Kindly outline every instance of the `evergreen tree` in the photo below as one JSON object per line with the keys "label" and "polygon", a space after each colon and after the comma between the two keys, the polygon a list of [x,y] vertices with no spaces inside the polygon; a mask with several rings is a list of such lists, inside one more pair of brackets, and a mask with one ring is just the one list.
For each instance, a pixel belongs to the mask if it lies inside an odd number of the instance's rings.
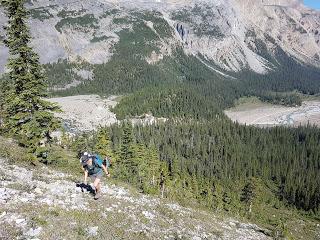
{"label": "evergreen tree", "polygon": [[256,195],[256,183],[254,178],[252,178],[245,186],[242,191],[241,201],[245,202],[248,206],[248,212],[251,213],[252,211],[252,207],[253,201]]}
{"label": "evergreen tree", "polygon": [[94,147],[94,151],[100,155],[104,157],[107,156],[111,158],[113,158],[113,152],[111,146],[111,142],[109,136],[109,134],[107,128],[104,128],[100,127],[97,133],[96,140],[97,141]]}
{"label": "evergreen tree", "polygon": [[155,146],[151,146],[148,150],[147,154],[148,161],[148,165],[150,169],[149,173],[148,171],[149,184],[154,188],[155,188],[158,186],[160,178],[160,172],[161,163],[159,159],[158,152]]}
{"label": "evergreen tree", "polygon": [[0,81],[0,133],[4,131],[3,126],[4,128],[4,124],[5,108],[5,93],[9,91],[9,90],[13,88],[13,87],[9,80],[5,78],[2,78]]}
{"label": "evergreen tree", "polygon": [[38,56],[29,45],[31,40],[29,29],[26,24],[28,16],[28,12],[24,6],[25,0],[1,0],[1,3],[5,10],[8,20],[8,26],[5,27],[6,33],[5,45],[9,48],[10,58],[7,66],[9,70],[9,78],[13,88],[5,88],[4,97],[4,129],[10,134],[17,138],[20,144],[25,147],[28,147],[31,153],[35,153],[42,139],[50,140],[50,131],[56,130],[59,124],[54,117],[53,112],[58,110],[57,106],[48,102],[44,99],[47,95],[47,87],[43,70],[40,64]]}
{"label": "evergreen tree", "polygon": [[140,159],[136,163],[138,167],[138,171],[137,175],[139,176],[140,182],[141,187],[144,192],[149,193],[157,193],[159,189],[160,176],[161,172],[161,163],[159,159],[157,150],[152,146],[148,148],[142,145],[139,146],[140,151],[139,152],[140,157],[134,159]]}
{"label": "evergreen tree", "polygon": [[123,178],[127,180],[134,175],[136,165],[134,159],[134,147],[133,142],[132,127],[131,123],[124,123],[122,138],[119,157],[120,157],[119,163],[120,173],[121,174],[120,178]]}

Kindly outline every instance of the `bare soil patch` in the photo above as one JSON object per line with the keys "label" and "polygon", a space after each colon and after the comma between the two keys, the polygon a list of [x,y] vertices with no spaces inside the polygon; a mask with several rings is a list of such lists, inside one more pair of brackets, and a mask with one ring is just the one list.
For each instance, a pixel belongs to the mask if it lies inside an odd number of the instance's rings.
{"label": "bare soil patch", "polygon": [[62,97],[58,98],[54,98],[48,99],[52,102],[56,103],[60,105],[63,111],[62,113],[57,113],[56,116],[62,118],[69,129],[69,130],[82,131],[90,131],[95,129],[100,126],[107,126],[113,124],[117,122],[116,116],[110,109],[116,106],[117,102],[117,96],[111,96],[106,99],[101,98],[97,95],[80,95],[78,96]]}
{"label": "bare soil patch", "polygon": [[308,123],[312,125],[320,126],[320,100],[315,100],[313,101],[305,101],[301,106],[297,107],[288,107],[268,104],[260,103],[247,103],[241,104],[234,108],[225,111],[226,115],[234,121],[238,122],[241,124],[253,125],[264,126],[270,126],[287,125],[292,126],[307,125]]}

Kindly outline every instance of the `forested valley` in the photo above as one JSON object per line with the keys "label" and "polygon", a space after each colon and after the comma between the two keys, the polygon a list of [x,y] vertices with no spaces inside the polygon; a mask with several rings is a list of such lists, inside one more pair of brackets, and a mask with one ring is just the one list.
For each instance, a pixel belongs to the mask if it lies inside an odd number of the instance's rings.
{"label": "forested valley", "polygon": [[102,149],[106,149],[115,161],[114,175],[118,178],[136,186],[144,192],[158,194],[187,203],[193,200],[203,206],[220,211],[227,211],[261,219],[268,222],[269,214],[260,215],[272,209],[296,209],[314,216],[319,216],[319,186],[320,180],[318,172],[319,166],[319,153],[320,132],[318,128],[309,126],[292,129],[284,127],[265,129],[238,125],[224,118],[217,118],[213,121],[173,120],[161,124],[146,126],[138,125],[133,127],[127,123],[106,128],[101,128],[92,138],[90,134],[79,136],[70,146],[76,150],[87,149],[98,152]]}
{"label": "forested valley", "polygon": [[[194,204],[198,207],[248,218],[263,224],[271,225],[285,236],[287,229],[286,222],[292,217],[301,216],[320,221],[320,129],[314,126],[259,128],[251,126],[243,126],[233,122],[224,115],[223,110],[234,105],[235,101],[242,97],[256,96],[263,101],[290,106],[301,105],[302,101],[299,94],[316,95],[320,94],[320,70],[311,66],[303,65],[278,48],[273,57],[267,52],[260,53],[273,61],[273,69],[266,75],[251,72],[245,68],[240,73],[226,72],[223,76],[205,65],[203,56],[188,55],[180,48],[175,49],[171,56],[166,56],[156,64],[149,64],[146,59],[154,49],[159,50],[153,39],[160,38],[141,22],[148,20],[158,21],[155,16],[145,14],[140,16],[133,26],[133,32],[126,29],[119,31],[119,41],[114,47],[114,53],[110,60],[103,64],[91,65],[85,62],[71,63],[67,61],[45,64],[46,73],[51,96],[64,96],[84,94],[97,94],[103,96],[120,95],[121,99],[118,105],[112,109],[121,123],[101,128],[95,132],[84,133],[74,137],[63,134],[62,144],[64,148],[80,153],[86,150],[104,155],[110,155],[113,160],[112,176],[133,185],[144,193],[149,193],[176,200],[183,204]],[[149,125],[131,125],[130,118],[143,115],[150,112],[153,116],[166,118],[167,121]],[[92,79],[77,75],[73,69],[84,69],[92,74]],[[172,29],[163,22],[155,27],[163,28],[162,34],[172,34],[166,30]],[[38,154],[40,161],[47,164],[51,164],[46,158],[42,158],[42,152],[47,152],[53,158],[48,148]],[[63,87],[72,83],[76,79],[81,82],[64,89]],[[205,62],[210,66],[222,70],[211,62]],[[267,48],[260,46],[261,51]],[[52,164],[58,164],[55,159]]]}

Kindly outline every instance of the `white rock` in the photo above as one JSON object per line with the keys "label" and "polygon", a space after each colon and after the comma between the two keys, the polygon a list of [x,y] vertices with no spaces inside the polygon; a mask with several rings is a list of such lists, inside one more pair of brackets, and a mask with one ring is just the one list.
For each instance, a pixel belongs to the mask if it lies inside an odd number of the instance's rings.
{"label": "white rock", "polygon": [[98,233],[98,226],[94,226],[96,227],[89,227],[87,231],[89,236],[96,236]]}
{"label": "white rock", "polygon": [[201,240],[201,238],[197,236],[193,236],[192,239],[193,240]]}
{"label": "white rock", "polygon": [[233,222],[229,222],[229,225],[231,226],[235,226],[237,225]]}
{"label": "white rock", "polygon": [[41,189],[37,187],[37,188],[34,189],[34,192],[37,194],[42,195],[43,193]]}
{"label": "white rock", "polygon": [[39,228],[30,228],[28,232],[26,234],[27,236],[34,237],[38,236],[41,232],[42,231],[42,227],[37,227]]}
{"label": "white rock", "polygon": [[146,211],[141,212],[143,213],[146,218],[150,219],[154,219],[155,217],[155,215],[153,213]]}
{"label": "white rock", "polygon": [[16,224],[20,224],[26,220],[24,219],[17,219],[15,220]]}
{"label": "white rock", "polygon": [[29,198],[25,197],[20,197],[19,200],[24,203],[28,202],[31,200]]}

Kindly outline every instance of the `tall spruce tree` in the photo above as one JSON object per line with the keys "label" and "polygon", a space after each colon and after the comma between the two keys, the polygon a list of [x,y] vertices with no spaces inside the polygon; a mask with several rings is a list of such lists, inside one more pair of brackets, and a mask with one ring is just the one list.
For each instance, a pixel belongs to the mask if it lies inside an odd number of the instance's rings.
{"label": "tall spruce tree", "polygon": [[11,135],[17,138],[19,142],[22,146],[27,147],[32,154],[38,149],[41,139],[50,139],[50,132],[54,130],[58,127],[58,121],[54,118],[53,111],[60,109],[55,105],[43,99],[47,96],[47,87],[43,69],[40,63],[38,56],[30,46],[31,38],[29,29],[27,25],[28,11],[24,6],[25,0],[0,0],[1,4],[4,8],[8,19],[8,25],[4,27],[6,34],[5,45],[9,48],[10,56],[7,66],[9,73],[8,74],[12,87],[5,89],[4,96],[3,116],[4,120],[3,128]]}
{"label": "tall spruce tree", "polygon": [[118,165],[121,170],[122,177],[132,177],[134,173],[136,168],[136,164],[134,160],[134,156],[136,148],[135,150],[134,146],[133,137],[132,131],[133,131],[131,123],[125,122],[123,125],[123,129],[121,143],[120,152],[119,154],[120,160]]}
{"label": "tall spruce tree", "polygon": [[245,186],[242,191],[241,201],[245,202],[247,204],[248,208],[248,212],[251,213],[252,211],[252,207],[253,201],[256,196],[256,190],[257,186],[256,181],[254,178],[251,178],[250,180]]}
{"label": "tall spruce tree", "polygon": [[97,132],[96,139],[97,141],[94,147],[94,151],[104,157],[109,156],[112,160],[113,156],[113,152],[111,146],[111,142],[109,136],[109,134],[107,128],[103,128],[101,126]]}

